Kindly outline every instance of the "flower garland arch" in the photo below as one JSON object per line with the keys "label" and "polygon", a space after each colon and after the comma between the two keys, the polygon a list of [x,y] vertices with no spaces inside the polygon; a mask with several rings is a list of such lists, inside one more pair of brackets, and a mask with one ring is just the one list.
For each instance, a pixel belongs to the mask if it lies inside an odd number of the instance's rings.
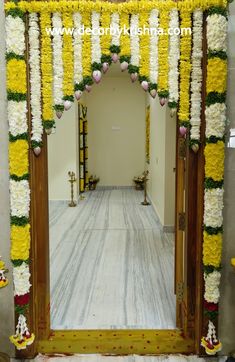
{"label": "flower garland arch", "polygon": [[[202,337],[202,345],[209,355],[216,354],[221,348],[221,344],[216,335],[214,320],[218,310],[223,224],[222,212],[223,208],[223,186],[226,109],[226,86],[227,64],[226,42],[227,30],[227,0],[196,0],[180,2],[155,0],[150,2],[145,0],[114,4],[82,0],[78,2],[68,1],[38,1],[34,2],[20,1],[10,1],[5,4],[6,18],[7,97],[8,101],[11,221],[11,257],[13,265],[15,304],[18,320],[16,332],[10,339],[18,349],[24,349],[34,341],[34,334],[29,331],[26,322],[26,318],[29,302],[30,280],[29,262],[30,240],[30,226],[29,215],[30,207],[29,162],[28,154],[30,143],[37,157],[41,152],[43,127],[49,135],[55,125],[54,110],[59,119],[63,111],[69,109],[75,97],[78,101],[84,91],[90,91],[93,83],[98,83],[111,64],[119,60],[122,71],[128,70],[132,81],[139,80],[141,87],[155,99],[158,92],[162,106],[167,102],[173,115],[178,110],[179,130],[182,136],[190,133],[190,144],[195,153],[200,145],[201,87],[202,78],[201,69],[202,25],[203,11],[208,10],[207,25],[208,62],[207,66],[206,97],[205,198],[203,257],[205,288],[204,299],[205,311],[209,318],[207,337]],[[27,89],[25,22],[25,13],[29,13],[29,55],[30,89]],[[78,31],[83,25],[85,29],[96,29],[100,24],[105,28],[110,27],[115,30],[112,34],[82,33]],[[118,30],[132,27],[149,27],[156,30],[152,33],[124,32],[117,36]],[[31,138],[29,134],[27,119],[27,95],[30,91],[31,105]],[[193,33],[167,34],[169,27],[177,27],[179,23],[181,30],[192,27]],[[74,28],[75,32],[49,33],[54,28]],[[159,26],[163,31],[162,35],[155,33]]]}

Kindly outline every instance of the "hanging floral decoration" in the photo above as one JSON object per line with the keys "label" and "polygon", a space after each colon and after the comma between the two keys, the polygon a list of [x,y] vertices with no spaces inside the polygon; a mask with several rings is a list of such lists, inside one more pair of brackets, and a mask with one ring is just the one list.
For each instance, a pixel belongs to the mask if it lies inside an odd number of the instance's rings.
{"label": "hanging floral decoration", "polygon": [[205,194],[204,201],[205,205],[204,218],[204,232],[203,255],[205,290],[204,296],[205,302],[205,313],[209,319],[207,336],[202,338],[201,344],[205,349],[207,354],[213,355],[220,351],[222,347],[221,342],[217,339],[214,320],[218,312],[218,305],[220,294],[219,289],[221,274],[222,235],[223,233],[223,188],[225,145],[226,104],[225,106],[226,94],[227,66],[226,39],[228,21],[226,8],[220,7],[212,7],[209,11],[207,19],[207,37],[208,53],[206,95],[206,108],[205,112],[206,122],[205,170]]}
{"label": "hanging floral decoration", "polygon": [[29,16],[29,56],[30,78],[30,99],[32,120],[31,122],[32,126],[31,137],[31,143],[35,154],[39,155],[41,151],[43,130],[41,108],[41,83],[40,60],[40,50],[39,31],[38,14],[32,12]]}
{"label": "hanging floral decoration", "polygon": [[159,12],[157,9],[153,9],[150,13],[149,20],[149,27],[151,30],[150,36],[149,53],[149,75],[150,87],[149,91],[152,97],[155,98],[157,94],[158,84],[158,73],[159,69],[158,64],[158,30],[159,16]]}
{"label": "hanging floral decoration", "polygon": [[[19,8],[10,10],[6,14],[6,24],[7,44],[6,49],[7,71],[7,87],[8,109],[9,133],[9,159],[10,181],[10,200],[11,222],[11,258],[13,265],[13,273],[15,304],[15,309],[18,316],[18,323],[24,316],[28,309],[29,300],[24,299],[29,293],[30,284],[29,261],[30,237],[29,212],[30,197],[29,178],[29,161],[28,157],[29,139],[27,120],[27,105],[26,101],[27,87],[27,83],[25,53],[25,24],[24,15]],[[25,321],[25,330],[21,335],[16,327],[15,336],[9,337],[17,349],[21,349],[32,343],[34,339],[34,335],[30,333]],[[5,265],[1,260],[0,265],[0,286],[8,285],[4,274],[5,270]],[[37,135],[36,130],[36,124],[34,124],[33,132],[33,136]],[[23,302],[19,303],[18,297],[24,298]],[[34,111],[33,116],[39,116]],[[35,53],[31,53],[31,56],[35,55]],[[38,66],[38,59],[36,63]]]}
{"label": "hanging floral decoration", "polygon": [[[174,114],[177,107],[181,133],[184,137],[191,125],[191,146],[196,149],[200,141],[200,127],[202,72],[201,66],[202,54],[202,23],[203,11],[209,10],[207,21],[207,39],[208,53],[206,97],[205,198],[203,256],[205,289],[204,298],[204,309],[209,321],[207,336],[201,339],[207,353],[213,355],[221,349],[221,344],[216,336],[215,321],[218,311],[223,225],[222,210],[223,206],[224,140],[226,116],[226,85],[227,63],[226,43],[227,25],[227,0],[188,0],[177,2],[171,0],[163,1],[132,1],[116,4],[80,0],[82,1],[10,1],[5,4],[6,16],[6,46],[9,141],[10,194],[11,210],[11,257],[13,265],[13,272],[15,303],[18,321],[15,335],[10,338],[18,349],[23,349],[34,341],[34,335],[30,333],[26,324],[26,313],[29,305],[30,283],[29,257],[30,253],[30,222],[29,154],[30,140],[27,118],[27,93],[30,92],[32,120],[31,127],[31,144],[36,155],[41,151],[43,126],[49,135],[54,125],[54,108],[59,118],[63,110],[71,106],[74,96],[79,100],[84,90],[90,91],[93,81],[99,83],[101,71],[106,72],[112,62],[120,61],[122,70],[128,70],[133,81],[139,78],[143,88],[149,91],[153,99],[157,93],[163,106],[169,97],[169,104]],[[29,12],[29,76],[27,72],[25,57],[25,28],[24,15]],[[112,33],[103,34],[79,31],[83,26],[85,30],[101,27],[113,29]],[[62,35],[58,32],[50,33],[51,26],[55,28],[74,28],[73,33],[68,31]],[[180,37],[173,32],[169,33],[169,28],[179,27],[179,16],[182,33]],[[129,30],[136,28],[151,28],[150,33],[141,33]],[[0,261],[0,284],[3,280],[5,265]],[[193,35],[183,30],[192,26],[193,18]],[[30,80],[30,89],[27,89],[27,75]]]}
{"label": "hanging floral decoration", "polygon": [[[178,105],[179,97],[179,76],[178,65],[180,56],[179,47],[180,40],[179,36],[176,31],[172,31],[170,36],[169,45],[169,54],[168,58],[169,62],[169,77],[168,81],[169,85],[169,99],[168,106],[170,107],[172,116],[176,114]],[[170,13],[170,20],[169,25],[170,29],[174,30],[175,29],[179,29],[179,15],[177,9],[173,9]]]}
{"label": "hanging floral decoration", "polygon": [[199,148],[200,138],[201,117],[202,107],[202,80],[203,76],[202,71],[202,55],[203,57],[202,48],[202,42],[203,20],[203,12],[198,9],[193,12],[193,38],[192,61],[191,84],[191,115],[190,122],[191,126],[190,133],[190,143],[193,150],[197,152]]}
{"label": "hanging floral decoration", "polygon": [[1,260],[1,255],[0,258],[0,288],[2,288],[8,285],[8,280],[5,275],[8,271],[5,266],[5,262]]}
{"label": "hanging floral decoration", "polygon": [[57,117],[60,119],[64,110],[63,91],[63,79],[64,75],[63,62],[63,56],[62,58],[63,50],[63,45],[62,36],[60,32],[63,26],[61,17],[61,13],[54,13],[52,16],[52,27],[59,30],[53,34],[53,40],[52,44],[53,50],[53,62],[54,84],[54,108],[56,112]]}
{"label": "hanging floral decoration", "polygon": [[[183,137],[186,133],[190,125],[190,88],[191,66],[191,44],[192,40],[191,35],[188,31],[188,33],[181,33],[180,50],[180,100],[179,105],[178,116],[180,127],[180,132]],[[191,28],[192,25],[191,14],[188,10],[181,10],[180,14],[181,22],[181,29]]]}

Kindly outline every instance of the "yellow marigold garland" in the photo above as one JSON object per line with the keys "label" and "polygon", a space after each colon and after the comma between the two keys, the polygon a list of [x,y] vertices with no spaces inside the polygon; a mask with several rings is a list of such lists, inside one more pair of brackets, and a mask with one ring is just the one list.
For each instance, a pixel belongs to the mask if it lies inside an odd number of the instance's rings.
{"label": "yellow marigold garland", "polygon": [[7,62],[7,89],[12,92],[26,94],[26,67],[25,60],[12,59]]}
{"label": "yellow marigold garland", "polygon": [[125,61],[129,62],[130,61],[131,53],[130,42],[130,38],[129,34],[126,34],[126,29],[128,29],[130,28],[129,19],[129,13],[123,12],[120,15],[120,29],[122,29],[122,32],[120,38],[120,62]]}
{"label": "yellow marigold garland", "polygon": [[[180,125],[187,127],[191,124],[189,123],[190,115],[190,88],[191,66],[191,34],[188,32],[181,35],[180,50],[180,95],[179,110],[178,114]],[[181,28],[191,28],[192,24],[191,17],[191,13],[188,11],[183,11],[183,9],[180,13],[181,21]]]}
{"label": "yellow marigold garland", "polygon": [[205,153],[205,174],[206,178],[211,178],[215,181],[219,181],[223,180],[224,170],[225,147],[225,146],[223,141],[219,141],[216,143],[208,143],[205,148],[204,155]]}
{"label": "yellow marigold garland", "polygon": [[[148,80],[149,78],[149,62],[150,42],[150,36],[147,31],[145,33],[143,32],[140,37],[140,43],[139,47],[140,49],[140,59],[139,70],[140,80]],[[139,18],[139,28],[142,30],[149,27],[149,13],[145,12],[142,12]]]}
{"label": "yellow marigold garland", "polygon": [[[100,41],[102,57],[102,62],[103,62],[107,59],[103,59],[106,58],[106,56],[109,61],[111,57],[110,53],[111,37],[112,39],[110,32],[108,32],[103,35],[100,36]],[[102,11],[100,15],[101,26],[104,30],[104,32],[108,29],[110,28],[111,18],[111,13],[109,7],[106,8],[106,6],[102,8]]]}
{"label": "yellow marigold garland", "polygon": [[[207,94],[211,93],[209,92],[214,92],[223,93],[226,91],[227,75],[227,60],[221,59],[217,57],[215,57],[208,60],[207,69]],[[221,75],[220,76],[215,83],[215,75],[217,72]]]}
{"label": "yellow marigold garland", "polygon": [[[74,99],[73,95],[74,91],[73,74],[74,70],[73,57],[73,38],[71,34],[64,32],[63,37],[63,50],[62,54],[63,60],[64,75],[63,84],[63,91],[64,95],[63,99],[66,100],[73,101]],[[70,12],[64,12],[63,15],[63,27],[66,29],[72,29],[73,27],[73,22],[72,13]]]}
{"label": "yellow marigold garland", "polygon": [[11,244],[12,242],[11,249],[11,259],[16,260],[20,260],[18,259],[24,260],[24,261],[29,259],[30,239],[30,228],[29,224],[28,224],[24,226],[20,226],[14,225],[11,228]]}
{"label": "yellow marigold garland", "polygon": [[168,29],[170,17],[169,16],[169,11],[165,10],[164,10],[159,13],[159,26],[162,30],[164,32],[159,34],[158,51],[159,67],[158,88],[158,93],[160,98],[166,98],[169,96],[168,85],[168,75],[169,71],[168,56],[169,40]]}
{"label": "yellow marigold garland", "polygon": [[223,234],[219,233],[216,235],[211,235],[204,231],[204,235],[203,256],[203,264],[207,266],[210,266],[219,267],[221,262],[222,246],[222,235]]}
{"label": "yellow marigold garland", "polygon": [[[82,61],[83,75],[83,79],[84,85],[90,85],[92,84],[91,71],[92,73],[91,64],[91,35],[85,32],[84,31],[82,42]],[[88,11],[84,11],[82,14],[82,21],[85,28],[91,28],[91,13]]]}
{"label": "yellow marigold garland", "polygon": [[43,11],[40,17],[41,39],[41,64],[42,86],[42,114],[43,124],[45,129],[51,129],[54,124],[53,115],[54,117],[53,108],[53,90],[52,86],[53,76],[52,55],[51,40],[50,34],[45,30],[51,28],[51,15],[48,11]]}
{"label": "yellow marigold garland", "polygon": [[28,155],[29,145],[27,140],[23,140],[19,139],[14,142],[10,142],[9,147],[9,162],[10,174],[12,175],[16,175],[17,177],[21,177],[28,173],[29,163],[28,159]]}

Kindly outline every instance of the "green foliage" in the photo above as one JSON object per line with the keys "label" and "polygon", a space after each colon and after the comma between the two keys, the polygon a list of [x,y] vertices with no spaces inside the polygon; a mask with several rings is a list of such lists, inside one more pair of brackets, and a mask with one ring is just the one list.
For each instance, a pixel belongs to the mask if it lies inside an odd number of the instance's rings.
{"label": "green foliage", "polygon": [[205,181],[205,189],[211,189],[222,188],[224,184],[224,180],[218,181],[213,180],[212,178],[206,178]]}
{"label": "green foliage", "polygon": [[42,147],[43,145],[43,143],[41,142],[37,142],[39,141],[32,140],[31,145],[33,149],[37,147]]}
{"label": "green foliage", "polygon": [[12,259],[11,261],[14,267],[18,267],[22,265],[23,263],[28,264],[29,264],[29,258],[28,260],[14,259],[16,260]]}
{"label": "green foliage", "polygon": [[72,95],[65,95],[63,98],[64,101],[67,101],[74,102],[74,96]]}
{"label": "green foliage", "polygon": [[[107,64],[111,65],[112,61],[112,59],[111,55],[107,55],[103,54],[101,57],[101,63],[109,63]],[[102,64],[101,64],[101,68],[102,68]]]}
{"label": "green foliage", "polygon": [[210,235],[216,235],[220,233],[223,233],[223,226],[215,228],[208,226],[204,226],[204,230]]}
{"label": "green foliage", "polygon": [[26,101],[26,94],[19,93],[15,93],[10,91],[7,91],[7,100],[10,101],[14,101],[19,102]]}
{"label": "green foliage", "polygon": [[11,216],[11,225],[22,226],[24,226],[28,224],[29,223],[29,219],[27,217],[23,217]]}
{"label": "green foliage", "polygon": [[54,127],[55,123],[55,121],[53,120],[45,120],[47,121],[43,121],[43,125],[44,129],[50,129]]}
{"label": "green foliage", "polygon": [[85,85],[82,81],[81,83],[76,83],[74,86],[74,91],[79,91],[77,90],[84,91],[85,87]]}
{"label": "green foliage", "polygon": [[208,53],[208,59],[214,58],[217,57],[223,60],[226,60],[228,57],[226,52],[221,50],[222,51],[209,50]]}
{"label": "green foliage", "polygon": [[120,46],[112,45],[110,47],[110,52],[114,54],[114,53],[119,54],[121,49],[120,50]]}
{"label": "green foliage", "polygon": [[88,76],[86,76],[85,78],[84,76],[83,82],[84,86],[87,85],[92,85],[93,84],[93,80],[92,77]]}
{"label": "green foliage", "polygon": [[29,180],[29,174],[27,173],[20,177],[14,174],[10,175],[10,179],[15,181],[19,181],[17,182],[24,180]]}
{"label": "green foliage", "polygon": [[28,133],[25,133],[14,136],[10,133],[9,134],[9,142],[14,142],[18,140],[27,140],[28,142]]}
{"label": "green foliage", "polygon": [[9,52],[8,54],[7,52],[5,56],[6,60],[7,61],[8,61],[12,59],[21,60],[25,60],[25,56],[23,55],[19,55],[13,52]]}
{"label": "green foliage", "polygon": [[216,103],[225,103],[226,101],[226,93],[225,93],[212,92],[208,94],[206,98],[206,106],[209,106]]}
{"label": "green foliage", "polygon": [[25,15],[23,11],[22,12],[19,8],[16,8],[8,10],[6,14],[7,16],[11,16],[15,18],[18,17],[22,18],[24,21],[24,17]]}
{"label": "green foliage", "polygon": [[174,109],[178,107],[178,103],[174,101],[170,102],[168,102],[168,104],[169,108]]}
{"label": "green foliage", "polygon": [[157,83],[150,83],[149,87],[149,91],[151,91],[153,89],[157,90],[158,86]]}
{"label": "green foliage", "polygon": [[129,64],[128,67],[128,73],[130,74],[135,73],[139,73],[139,67],[137,66],[135,66],[131,64]]}
{"label": "green foliage", "polygon": [[96,62],[92,63],[92,71],[98,70],[101,71],[102,67],[102,63],[99,63]]}
{"label": "green foliage", "polygon": [[55,111],[59,111],[63,112],[64,110],[64,105],[60,104],[57,104],[53,106],[53,107]]}
{"label": "green foliage", "polygon": [[225,136],[222,138],[221,138],[214,136],[210,136],[210,137],[206,139],[206,143],[209,143],[207,144],[211,143],[215,144],[219,141],[221,141],[225,142]]}
{"label": "green foliage", "polygon": [[168,98],[169,96],[169,91],[167,90],[163,91],[159,91],[158,94],[160,98]]}
{"label": "green foliage", "polygon": [[122,55],[121,57],[120,55],[120,63],[125,62],[130,63],[130,59],[131,57],[126,55]]}

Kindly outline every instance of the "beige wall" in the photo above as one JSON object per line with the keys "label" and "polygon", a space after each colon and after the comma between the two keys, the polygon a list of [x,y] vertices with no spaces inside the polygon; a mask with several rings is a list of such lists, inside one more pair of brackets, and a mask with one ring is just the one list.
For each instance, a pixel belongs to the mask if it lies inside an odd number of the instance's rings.
{"label": "beige wall", "polygon": [[144,171],[145,159],[145,94],[138,83],[132,84],[127,73],[119,75],[120,71],[118,68],[118,73],[113,77],[106,75],[99,86],[94,86],[92,91],[86,98],[86,102],[88,109],[88,145],[89,159],[88,166],[89,174],[95,174],[100,177],[100,185],[105,186],[127,186],[132,185],[133,177],[140,174]]}
{"label": "beige wall", "polygon": [[[79,177],[78,172],[78,120],[77,111],[78,105],[76,101],[70,110],[65,112],[60,120],[56,120],[56,131],[48,137],[48,162],[49,184],[49,200],[70,200],[70,184],[68,181],[68,171],[72,171],[76,173],[77,181]],[[75,194],[75,198],[77,198],[77,187],[74,188]]]}
{"label": "beige wall", "polygon": [[0,40],[0,108],[1,112],[0,123],[0,201],[0,254],[10,272],[7,274],[10,284],[6,287],[0,290],[0,299],[1,303],[0,308],[0,351],[8,354],[12,356],[14,355],[14,349],[9,340],[9,335],[14,334],[14,299],[13,295],[12,272],[10,257],[10,224],[9,193],[9,184],[8,161],[8,138],[7,111],[5,73],[5,36],[3,3],[1,0],[0,5],[0,31],[1,35]]}
{"label": "beige wall", "polygon": [[148,194],[158,215],[162,225],[165,227],[169,226],[174,227],[175,203],[175,174],[173,170],[175,166],[176,122],[175,118],[170,117],[168,106],[161,107],[157,99],[154,100],[149,96],[150,112],[150,159],[149,172],[150,170],[148,189]]}
{"label": "beige wall", "polygon": [[[224,226],[224,237],[223,260],[220,309],[219,327],[220,337],[223,343],[223,350],[222,352],[226,354],[235,349],[235,274],[230,265],[230,258],[235,256],[235,173],[235,148],[230,148],[226,150],[225,171],[225,191]],[[228,118],[230,122],[228,129],[235,129],[235,3],[230,5],[229,32],[229,66],[228,89],[228,96],[227,100],[228,106]]]}

